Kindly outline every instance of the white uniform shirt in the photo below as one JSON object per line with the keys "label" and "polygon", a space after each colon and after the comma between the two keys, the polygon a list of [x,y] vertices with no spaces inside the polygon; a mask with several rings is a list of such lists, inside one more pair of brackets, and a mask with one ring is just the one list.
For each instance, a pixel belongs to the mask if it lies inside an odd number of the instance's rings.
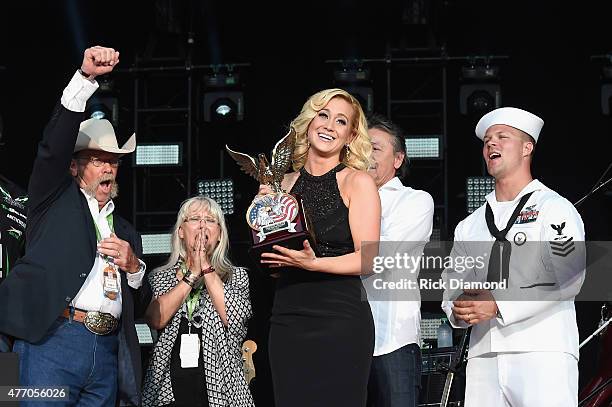
{"label": "white uniform shirt", "polygon": [[[533,180],[510,202],[497,202],[494,190],[486,198],[491,207],[497,228],[501,230],[505,228],[510,216],[522,196],[533,191],[505,238],[512,243],[508,282],[510,300],[496,301],[502,318],[496,318],[474,325],[470,336],[469,358],[492,352],[553,351],[570,353],[578,360],[578,333],[573,299],[580,289],[584,280],[586,261],[584,225],[580,216],[572,204],[537,180]],[[461,242],[491,242],[495,240],[487,226],[485,216],[486,205],[483,205],[456,226],[451,256],[470,256],[468,245]],[[464,328],[468,326],[462,321],[456,321],[452,315],[452,301],[443,301],[442,306],[453,326]],[[552,294],[556,300],[539,301],[524,298],[535,298],[530,290],[539,290],[547,293],[547,300]],[[562,255],[552,247],[560,242],[565,245],[566,250]],[[558,283],[551,292],[541,286],[549,282]],[[521,247],[527,242],[534,242],[529,251],[521,253]],[[449,271],[445,269],[444,276],[449,277]],[[447,290],[450,300],[455,298]]]}
{"label": "white uniform shirt", "polygon": [[[391,247],[391,243],[384,242],[401,242],[398,248],[403,252],[407,251],[410,256],[419,256],[430,237],[432,232],[434,205],[433,199],[429,193],[404,186],[398,178],[394,177],[381,187],[379,191],[381,202],[381,234],[380,238],[382,250],[379,255],[394,255],[396,250]],[[420,297],[417,290],[412,290],[412,294],[419,298],[415,301],[403,301],[391,298],[387,301],[369,301],[371,308],[375,326],[375,340],[374,357],[390,353],[408,344],[415,343],[420,345]],[[393,273],[398,275],[389,279],[399,281],[401,277],[405,276],[406,270],[393,270],[387,269],[382,273]],[[364,284],[367,290],[371,289],[372,283],[370,279],[379,278],[379,274],[373,274],[365,279]],[[415,277],[419,275],[417,269]]]}
{"label": "white uniform shirt", "polygon": [[[111,314],[117,318],[121,316],[121,273],[118,273],[118,281],[119,293],[116,300],[110,300],[104,296],[103,285],[103,271],[105,264],[97,254],[93,267],[81,288],[71,303],[75,307],[87,311],[99,311]],[[98,86],[97,82],[91,82],[85,78],[77,71],[63,92],[61,102],[66,109],[77,112],[85,112],[86,102],[96,90]],[[81,189],[86,198],[90,211],[102,238],[110,237],[111,231],[106,217],[114,211],[114,204],[111,200],[100,210],[96,199],[88,195]],[[141,285],[145,272],[145,263],[139,260],[141,267],[140,271],[134,274],[126,273],[128,285],[137,290]]]}

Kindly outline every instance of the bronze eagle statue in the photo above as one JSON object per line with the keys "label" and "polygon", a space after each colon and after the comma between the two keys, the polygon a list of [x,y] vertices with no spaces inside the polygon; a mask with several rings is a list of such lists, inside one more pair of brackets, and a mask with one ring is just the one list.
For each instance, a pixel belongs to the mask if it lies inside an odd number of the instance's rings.
{"label": "bronze eagle statue", "polygon": [[229,154],[239,165],[242,171],[259,181],[260,184],[270,185],[272,189],[275,193],[282,192],[281,185],[284,175],[289,169],[291,165],[291,158],[295,144],[296,134],[294,129],[291,127],[287,134],[276,143],[272,151],[271,164],[263,153],[258,154],[257,160],[247,154],[235,151],[231,149],[226,145],[226,149]]}

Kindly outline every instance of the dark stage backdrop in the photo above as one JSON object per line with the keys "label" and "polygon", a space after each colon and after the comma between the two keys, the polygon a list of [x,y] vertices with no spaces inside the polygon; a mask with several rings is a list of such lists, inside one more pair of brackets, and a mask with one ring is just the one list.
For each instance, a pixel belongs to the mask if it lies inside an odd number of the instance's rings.
{"label": "dark stage backdrop", "polygon": [[[218,178],[222,173],[235,179],[238,192],[236,214],[228,216],[233,242],[232,253],[238,264],[254,267],[246,254],[244,212],[257,188],[256,182],[240,172],[227,156],[222,164],[219,155],[225,143],[247,153],[269,152],[310,94],[333,85],[329,59],[384,58],[390,48],[404,49],[432,45],[445,47],[448,56],[505,55],[510,57],[499,64],[503,106],[521,107],[540,115],[545,120],[533,168],[537,178],[574,202],[586,194],[611,161],[609,146],[612,118],[600,113],[601,61],[590,58],[611,51],[612,43],[609,32],[609,6],[545,1],[457,1],[287,2],[137,1],[68,1],[1,2],[0,13],[0,113],[4,119],[4,146],[0,147],[0,173],[26,186],[41,131],[65,84],[81,61],[84,48],[97,44],[111,46],[122,52],[119,68],[128,68],[149,49],[152,54],[179,54],[188,48],[186,38],[191,31],[193,64],[245,63],[245,121],[231,125],[203,123],[200,112],[195,122],[194,143],[199,160],[193,164],[195,178]],[[450,240],[455,224],[465,216],[465,177],[482,174],[481,144],[472,131],[478,118],[459,114],[459,62],[448,62],[448,191]],[[255,271],[250,272],[255,315],[248,334],[260,344],[256,357],[258,405],[272,405],[266,354],[267,323],[275,284]],[[580,207],[589,240],[610,240],[610,189],[602,189]],[[133,130],[133,77],[117,73],[115,77],[120,95],[120,141],[126,140]],[[581,340],[596,329],[601,303],[577,303]],[[127,164],[121,168],[119,211],[129,219],[132,215],[132,168]],[[581,363],[581,386],[595,373],[598,340],[593,341],[582,350]],[[373,82],[375,107],[384,114],[384,82]],[[418,188],[429,189],[416,166],[408,183]],[[178,200],[161,187],[158,194],[178,208]],[[164,91],[176,85],[161,82],[154,85]],[[438,304],[423,303],[423,309],[438,311]],[[413,25],[409,21],[426,21],[425,25]],[[152,258],[150,268],[161,260]]]}

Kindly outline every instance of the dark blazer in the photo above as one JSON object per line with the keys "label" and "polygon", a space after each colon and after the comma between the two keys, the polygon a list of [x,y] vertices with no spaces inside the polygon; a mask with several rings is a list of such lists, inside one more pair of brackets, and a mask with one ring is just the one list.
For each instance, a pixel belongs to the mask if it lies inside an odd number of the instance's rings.
{"label": "dark blazer", "polygon": [[[28,219],[26,231],[26,252],[0,287],[0,332],[34,343],[42,339],[50,326],[77,294],[92,268],[96,254],[96,237],[94,223],[85,198],[68,171],[83,114],[70,111],[58,103],[44,131],[42,140],[39,144],[28,189],[29,200]],[[141,297],[141,290],[134,290],[127,285],[126,273],[122,272],[122,313],[119,334],[119,398],[140,405],[141,369],[141,357],[134,322],[134,312],[142,313],[147,299]],[[114,219],[115,234],[120,238],[129,242],[135,254],[140,257],[142,253],[141,237],[127,221],[116,215]]]}

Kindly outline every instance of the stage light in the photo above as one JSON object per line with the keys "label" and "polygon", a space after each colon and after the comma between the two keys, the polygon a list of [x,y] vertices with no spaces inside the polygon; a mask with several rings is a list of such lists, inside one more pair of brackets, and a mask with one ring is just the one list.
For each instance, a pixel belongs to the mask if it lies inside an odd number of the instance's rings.
{"label": "stage light", "polygon": [[114,83],[108,79],[99,79],[99,88],[95,94],[86,102],[86,116],[90,118],[99,119],[105,118],[111,122],[116,129],[119,124],[119,106],[118,99],[114,93]]}
{"label": "stage light", "polygon": [[234,91],[218,91],[214,92],[209,92],[204,95],[204,122],[218,122],[241,121],[244,119],[244,97],[242,92]]}
{"label": "stage light", "polygon": [[421,344],[422,346],[426,343],[425,340],[437,340],[437,330],[441,323],[441,318],[445,318],[446,315],[439,313],[423,312],[422,315],[420,325],[421,340],[422,340]]}
{"label": "stage light", "polygon": [[232,121],[242,121],[244,114],[244,106],[243,97],[241,92],[213,92],[205,94],[205,121],[209,122]]}
{"label": "stage light", "polygon": [[471,65],[462,67],[462,75],[459,95],[460,101],[460,113],[464,115],[481,115],[501,106],[501,88],[498,82],[499,78],[499,68],[488,64],[482,65],[471,64]]}
{"label": "stage light", "polygon": [[233,112],[235,107],[234,107],[232,102],[228,99],[224,100],[223,98],[215,103],[216,108],[215,106],[214,110],[215,112],[216,113],[222,116],[226,116]]}
{"label": "stage light", "polygon": [[227,72],[214,72],[204,77],[205,85],[205,89],[203,105],[204,122],[218,122],[241,121],[244,119],[244,95],[242,91],[238,89],[240,86],[240,79],[238,74],[231,70]]}
{"label": "stage light", "polygon": [[97,119],[97,120],[104,119],[107,115],[107,113],[104,108],[100,107],[101,106],[97,106],[92,109],[91,110],[90,118]]}
{"label": "stage light", "polygon": [[167,144],[157,143],[139,143],[133,155],[133,166],[140,166],[144,167],[155,166],[182,166],[182,143]]}
{"label": "stage light", "polygon": [[144,322],[135,322],[135,325],[138,341],[141,346],[152,345],[157,341],[157,332],[150,329],[148,325]]}
{"label": "stage light", "polygon": [[92,97],[88,103],[86,109],[86,114],[89,118],[100,119],[104,119],[110,120],[113,126],[117,126],[118,120],[118,102],[117,98],[111,97]]}
{"label": "stage light", "polygon": [[217,202],[225,214],[234,214],[234,187],[232,179],[227,179],[207,180],[201,180],[197,182],[197,188],[198,194],[208,196]]}
{"label": "stage light", "polygon": [[373,89],[371,85],[370,74],[370,70],[362,66],[361,62],[345,62],[341,68],[334,70],[334,85],[343,89],[355,97],[360,103],[365,113],[368,114],[372,113],[374,109],[374,96]]}
{"label": "stage light", "polygon": [[171,242],[172,234],[165,234],[159,233],[157,234],[142,234],[142,241],[143,255],[169,254],[171,251]]}
{"label": "stage light", "polygon": [[410,160],[431,159],[442,159],[441,149],[442,151],[441,140],[441,135],[411,135],[405,139],[406,152]]}
{"label": "stage light", "polygon": [[486,202],[485,198],[487,194],[494,190],[495,184],[494,178],[489,176],[478,176],[476,177],[468,177],[466,180],[466,198],[467,212],[472,213]]}

